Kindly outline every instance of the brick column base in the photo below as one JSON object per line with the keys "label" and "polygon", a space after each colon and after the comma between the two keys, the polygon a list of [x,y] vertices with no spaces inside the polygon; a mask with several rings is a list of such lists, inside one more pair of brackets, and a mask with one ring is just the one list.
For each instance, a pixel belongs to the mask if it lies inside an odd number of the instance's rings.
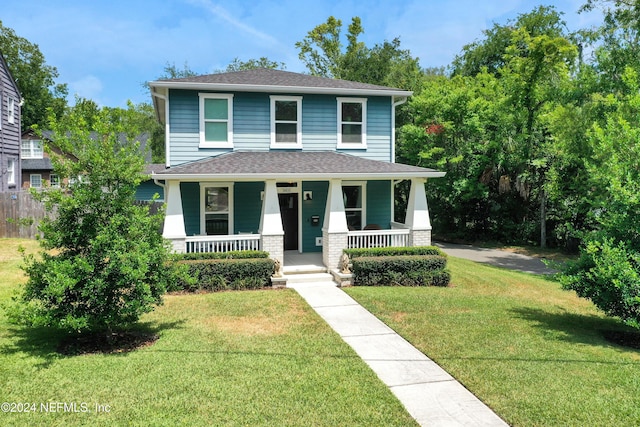
{"label": "brick column base", "polygon": [[323,262],[326,267],[330,269],[334,269],[339,267],[339,263],[344,249],[347,248],[348,238],[346,233],[329,233],[323,230]]}
{"label": "brick column base", "polygon": [[186,253],[186,239],[184,238],[170,238],[166,240],[170,240],[173,250],[174,253]]}
{"label": "brick column base", "polygon": [[262,250],[268,252],[270,257],[275,260],[276,259],[284,266],[284,235],[264,235],[264,233],[261,237],[261,246]]}
{"label": "brick column base", "polygon": [[411,230],[410,235],[410,239],[409,246],[431,246],[431,230]]}

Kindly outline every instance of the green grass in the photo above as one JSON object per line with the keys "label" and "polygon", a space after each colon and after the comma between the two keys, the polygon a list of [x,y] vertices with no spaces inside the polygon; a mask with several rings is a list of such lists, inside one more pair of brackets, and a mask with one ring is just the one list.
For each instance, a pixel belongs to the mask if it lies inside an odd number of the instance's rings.
{"label": "green grass", "polygon": [[452,287],[446,288],[372,288],[356,287],[345,289],[350,295],[454,376],[510,424],[517,426],[637,426],[640,422],[640,351],[613,345],[603,339],[601,330],[626,329],[617,322],[602,315],[590,302],[578,298],[574,293],[561,290],[559,284],[532,275],[504,270],[450,257],[448,265],[452,272]]}
{"label": "green grass", "polygon": [[[76,403],[79,411],[86,402],[89,413],[0,413],[0,426],[141,425],[165,426],[188,425],[290,426],[307,425],[322,426],[355,425],[406,426],[416,424],[389,390],[341,339],[308,306],[293,290],[280,290],[166,296],[164,305],[142,319],[139,328],[156,332],[161,338],[153,345],[130,353],[64,356],[55,352],[59,336],[45,329],[31,330],[10,325],[0,313],[0,402],[34,402],[38,404],[52,402]],[[19,259],[16,255],[17,240],[0,239],[0,303],[5,302],[23,279],[18,269]],[[96,404],[109,405],[110,412],[95,413]],[[25,242],[34,250],[33,242]]]}

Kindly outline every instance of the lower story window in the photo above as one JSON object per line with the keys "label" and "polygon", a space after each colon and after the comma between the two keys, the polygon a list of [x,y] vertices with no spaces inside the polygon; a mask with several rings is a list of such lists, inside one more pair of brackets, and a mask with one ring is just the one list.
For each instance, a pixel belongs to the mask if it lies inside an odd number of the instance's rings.
{"label": "lower story window", "polygon": [[41,174],[31,174],[30,177],[30,187],[35,188],[41,188],[42,186],[42,178]]}
{"label": "lower story window", "polygon": [[54,188],[59,188],[60,186],[60,181],[59,176],[55,174],[51,174],[50,177],[50,186]]}
{"label": "lower story window", "polygon": [[351,230],[361,230],[366,219],[365,217],[364,190],[364,184],[347,184],[342,186],[344,205],[348,228]]}
{"label": "lower story window", "polygon": [[201,216],[201,234],[206,235],[227,235],[233,233],[232,218],[231,214],[232,198],[231,185],[227,184],[201,183],[201,190],[202,211]]}

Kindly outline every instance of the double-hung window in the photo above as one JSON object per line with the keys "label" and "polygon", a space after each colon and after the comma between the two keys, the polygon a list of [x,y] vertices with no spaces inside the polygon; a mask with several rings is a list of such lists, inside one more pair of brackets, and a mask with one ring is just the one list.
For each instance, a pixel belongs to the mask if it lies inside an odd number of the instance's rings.
{"label": "double-hung window", "polygon": [[201,184],[201,235],[224,235],[233,234],[233,218],[232,213],[233,199],[232,192],[233,188],[231,183],[202,183]]}
{"label": "double-hung window", "polygon": [[337,98],[338,112],[338,139],[337,148],[348,148],[359,149],[366,148],[366,127],[367,103],[365,98]]}
{"label": "double-hung window", "polygon": [[233,95],[229,94],[199,93],[200,137],[200,148],[233,148]]}
{"label": "double-hung window", "polygon": [[21,157],[24,159],[43,159],[43,146],[41,140],[23,140],[21,144]]}
{"label": "double-hung window", "polygon": [[7,100],[8,108],[8,123],[11,124],[15,124],[15,99],[12,97],[8,97],[8,102]]}
{"label": "double-hung window", "polygon": [[31,174],[30,177],[30,187],[33,188],[42,188],[42,175],[40,174]]}
{"label": "double-hung window", "polygon": [[366,185],[362,182],[353,182],[355,183],[344,182],[342,188],[344,205],[348,228],[351,230],[361,230],[366,222],[366,195],[365,197]]}
{"label": "double-hung window", "polygon": [[8,179],[7,184],[10,186],[15,186],[16,182],[15,173],[15,166],[16,162],[15,159],[8,159],[7,170]]}
{"label": "double-hung window", "polygon": [[53,173],[51,174],[50,175],[50,186],[53,188],[60,188],[60,179],[58,175]]}
{"label": "double-hung window", "polygon": [[302,148],[302,97],[298,96],[271,96],[271,148]]}

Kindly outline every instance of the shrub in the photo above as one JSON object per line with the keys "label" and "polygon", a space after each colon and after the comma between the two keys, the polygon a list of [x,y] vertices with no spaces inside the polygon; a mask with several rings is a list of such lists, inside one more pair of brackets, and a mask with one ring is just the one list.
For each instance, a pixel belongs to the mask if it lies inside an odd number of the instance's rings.
{"label": "shrub", "polygon": [[361,257],[352,259],[354,285],[361,286],[383,286],[387,285],[396,286],[447,286],[450,280],[450,274],[446,269],[446,257],[438,255],[397,255],[393,256]]}
{"label": "shrub", "polygon": [[265,258],[269,258],[269,253],[265,251],[249,250],[245,250],[241,251],[215,252],[193,253],[188,253],[174,254],[173,258],[178,261],[189,260],[199,260],[222,259],[244,259]]}
{"label": "shrub", "polygon": [[250,259],[209,259],[180,261],[180,264],[185,264],[189,271],[188,275],[193,279],[189,281],[185,280],[177,282],[175,288],[168,289],[172,291],[183,290],[192,292],[200,290],[217,291],[225,290],[258,289],[270,285],[270,279],[274,272],[274,260],[267,258],[252,258]]}
{"label": "shrub", "polygon": [[390,247],[368,248],[345,249],[344,251],[350,258],[365,257],[408,255],[436,255],[446,257],[446,254],[438,248],[434,246],[422,246],[420,247]]}

